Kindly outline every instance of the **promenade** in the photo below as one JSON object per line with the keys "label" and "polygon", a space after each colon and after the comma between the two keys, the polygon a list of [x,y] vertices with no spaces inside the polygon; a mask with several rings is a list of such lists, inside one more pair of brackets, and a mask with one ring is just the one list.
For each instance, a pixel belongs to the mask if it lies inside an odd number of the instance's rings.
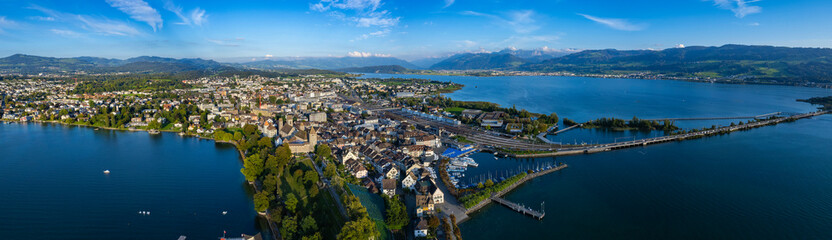
{"label": "promenade", "polygon": [[[496,199],[500,203],[514,210],[524,214],[530,214],[534,217],[539,219],[543,217],[543,213],[531,210],[525,207],[520,207],[521,205],[507,201],[501,198],[504,195],[513,190],[524,183],[535,178],[567,168],[569,166],[566,164],[561,164],[559,166],[529,174],[524,177],[501,191],[495,193],[489,198],[485,199],[476,205],[466,210],[466,214],[469,215],[474,212],[484,207]],[[534,212],[532,215],[532,211]]]}

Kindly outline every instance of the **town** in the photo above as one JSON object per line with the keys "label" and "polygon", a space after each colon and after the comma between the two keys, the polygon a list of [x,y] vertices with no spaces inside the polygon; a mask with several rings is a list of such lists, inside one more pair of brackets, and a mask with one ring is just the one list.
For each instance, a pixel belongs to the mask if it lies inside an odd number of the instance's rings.
{"label": "town", "polygon": [[[5,123],[36,123],[84,126],[98,130],[147,131],[151,136],[167,132],[182,136],[213,140],[220,144],[233,144],[239,151],[243,167],[240,171],[256,193],[253,198],[255,210],[266,219],[275,239],[393,239],[397,238],[462,239],[458,223],[467,219],[468,215],[493,202],[537,219],[545,217],[543,205],[536,209],[502,199],[502,195],[531,179],[566,168],[567,164],[551,162],[502,171],[500,175],[463,179],[467,168],[479,166],[477,162],[468,156],[481,151],[517,158],[584,154],[722,134],[820,115],[829,111],[800,114],[770,113],[751,117],[747,124],[686,130],[675,127],[671,121],[602,119],[579,123],[563,118],[566,128],[556,132],[560,120],[557,114],[542,114],[486,102],[455,101],[441,95],[460,89],[460,84],[419,79],[377,79],[327,73],[263,77],[255,74],[243,76],[215,76],[176,81],[154,79],[97,81],[55,76],[37,76],[6,78],[0,81],[0,113]],[[575,127],[597,127],[665,131],[666,136],[609,144],[585,145],[564,145],[546,140],[545,135],[566,131]]]}
{"label": "town", "polygon": [[[275,235],[285,239],[329,239],[334,235],[342,239],[389,238],[391,234],[420,238],[461,239],[457,215],[465,215],[466,209],[448,190],[458,195],[460,169],[477,164],[465,156],[475,151],[464,138],[437,128],[390,117],[384,110],[400,111],[440,120],[456,125],[476,119],[489,129],[502,127],[502,111],[462,110],[450,109],[453,114],[434,107],[427,109],[414,105],[413,101],[434,101],[440,94],[461,88],[460,84],[414,79],[359,79],[343,76],[306,75],[297,77],[264,77],[253,75],[244,77],[206,77],[180,82],[189,88],[155,89],[123,89],[79,92],[81,84],[90,89],[98,88],[97,83],[80,83],[70,79],[33,77],[0,81],[0,98],[2,105],[2,119],[9,122],[37,122],[87,126],[96,130],[105,129],[148,132],[154,134],[169,132],[234,144],[240,150],[244,168],[240,170],[258,193],[254,197],[256,211],[268,219]],[[523,124],[506,124],[505,133],[521,133]],[[494,178],[469,187],[490,188],[501,180]],[[513,110],[528,121],[529,112]]]}

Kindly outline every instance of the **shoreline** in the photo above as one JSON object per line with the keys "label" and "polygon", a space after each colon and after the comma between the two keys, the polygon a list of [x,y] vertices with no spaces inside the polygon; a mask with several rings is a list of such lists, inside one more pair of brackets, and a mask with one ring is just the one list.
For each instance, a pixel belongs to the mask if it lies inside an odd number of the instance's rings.
{"label": "shoreline", "polygon": [[526,73],[532,73],[530,74],[512,74],[490,75],[474,75],[462,73],[458,74],[452,73],[374,73],[361,73],[363,76],[367,74],[378,74],[401,75],[437,76],[477,77],[532,77],[536,76],[543,77],[573,77],[590,78],[613,79],[626,79],[649,80],[676,81],[702,83],[738,85],[758,85],[781,86],[806,87],[809,88],[832,89],[832,85],[824,86],[819,83],[815,83],[811,85],[806,85],[782,83],[752,82],[741,82],[729,81],[684,79],[658,78],[638,77],[616,76],[603,76],[578,74],[574,75],[565,75],[561,74],[557,75],[551,75],[544,72],[523,72]]}

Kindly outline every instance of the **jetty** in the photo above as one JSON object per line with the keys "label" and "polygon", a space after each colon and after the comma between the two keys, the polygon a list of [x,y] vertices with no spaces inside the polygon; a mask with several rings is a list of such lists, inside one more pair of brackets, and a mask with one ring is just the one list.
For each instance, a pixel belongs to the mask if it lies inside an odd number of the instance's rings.
{"label": "jetty", "polygon": [[671,118],[649,119],[645,119],[643,120],[650,121],[667,121],[665,120],[674,121],[697,120],[719,120],[742,119],[757,119],[764,118],[777,115],[782,114],[782,112],[773,112],[771,113],[764,114],[753,116],[747,116],[725,117],[701,117],[679,118]]}
{"label": "jetty", "polygon": [[629,141],[578,147],[557,149],[553,152],[530,154],[511,154],[511,157],[518,158],[526,158],[549,157],[579,154],[587,154],[615,150],[627,148],[644,146],[654,144],[692,139],[719,134],[728,133],[741,130],[746,130],[754,128],[786,122],[795,121],[800,119],[809,118],[826,114],[832,113],[832,111],[820,111],[816,112],[792,115],[787,117],[781,117],[765,120],[751,122],[744,124],[723,127],[712,129],[708,129],[700,131],[680,134],[633,140]]}
{"label": "jetty", "polygon": [[560,164],[558,166],[532,173],[527,175],[513,184],[498,192],[492,193],[491,197],[486,199],[474,206],[466,210],[465,214],[469,215],[492,202],[496,202],[513,210],[519,213],[533,217],[540,220],[545,216],[545,212],[543,210],[537,211],[519,204],[511,202],[501,198],[504,195],[526,182],[535,178],[554,172],[567,168],[568,164]]}
{"label": "jetty", "polygon": [[541,211],[537,211],[530,208],[504,199],[493,195],[490,198],[490,200],[500,204],[509,208],[519,213],[533,217],[540,220],[546,215],[542,208]]}

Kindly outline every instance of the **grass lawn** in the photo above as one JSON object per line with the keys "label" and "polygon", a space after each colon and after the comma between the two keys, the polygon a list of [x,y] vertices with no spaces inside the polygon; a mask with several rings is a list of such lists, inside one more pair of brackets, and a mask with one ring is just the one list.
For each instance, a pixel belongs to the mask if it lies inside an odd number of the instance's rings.
{"label": "grass lawn", "polygon": [[451,107],[453,108],[448,108],[444,109],[444,111],[456,114],[460,114],[465,109],[460,107]]}
{"label": "grass lawn", "polygon": [[315,218],[319,221],[325,221],[324,223],[318,222],[320,226],[321,225],[327,225],[328,227],[322,228],[322,235],[335,237],[340,231],[346,221],[340,213],[336,205],[335,201],[328,191],[324,191],[322,190],[317,197],[318,201],[318,206],[322,207],[316,214]]}
{"label": "grass lawn", "polygon": [[392,239],[392,237],[389,230],[384,222],[384,216],[383,212],[384,208],[384,200],[379,196],[375,194],[370,193],[363,187],[351,184],[347,184],[351,192],[357,197],[358,197],[361,203],[367,210],[369,217],[375,222],[378,229],[381,235],[381,239]]}

